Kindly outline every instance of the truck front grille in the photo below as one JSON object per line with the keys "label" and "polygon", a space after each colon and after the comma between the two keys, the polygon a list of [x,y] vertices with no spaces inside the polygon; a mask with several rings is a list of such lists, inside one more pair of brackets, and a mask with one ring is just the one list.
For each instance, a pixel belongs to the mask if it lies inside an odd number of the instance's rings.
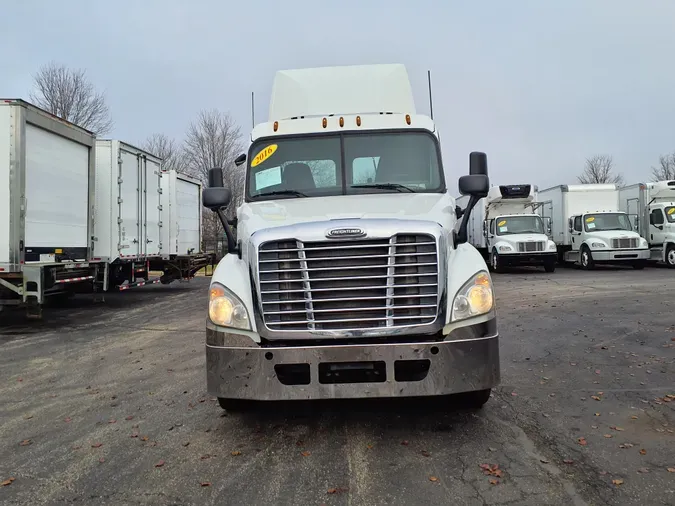
{"label": "truck front grille", "polygon": [[304,242],[292,239],[263,243],[259,248],[259,282],[264,323],[271,330],[355,330],[416,325],[433,323],[437,316],[438,278],[437,248],[434,236],[417,234],[398,234],[387,239],[335,240],[316,242]]}
{"label": "truck front grille", "polygon": [[518,248],[518,252],[537,252],[544,251],[544,242],[540,241],[529,241],[527,242],[518,242],[517,244]]}
{"label": "truck front grille", "polygon": [[618,249],[633,248],[638,248],[638,238],[621,238],[619,239],[612,239],[612,248]]}

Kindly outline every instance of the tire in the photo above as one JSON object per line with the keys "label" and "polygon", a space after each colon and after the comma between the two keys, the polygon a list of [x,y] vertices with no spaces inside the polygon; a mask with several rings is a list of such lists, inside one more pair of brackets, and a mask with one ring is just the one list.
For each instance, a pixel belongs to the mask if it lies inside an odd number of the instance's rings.
{"label": "tire", "polygon": [[495,249],[493,251],[490,256],[490,268],[491,268],[493,272],[499,273],[503,272],[503,268],[500,259],[499,261],[499,256]]}
{"label": "tire", "polygon": [[486,390],[481,390],[463,393],[459,395],[459,399],[461,406],[467,409],[477,410],[482,408],[486,404],[490,397],[491,393],[491,389],[484,389]]}
{"label": "tire", "polygon": [[222,398],[218,397],[218,402],[221,408],[228,411],[243,411],[245,407],[245,401],[240,399]]}
{"label": "tire", "polygon": [[556,267],[556,263],[553,259],[551,260],[546,260],[544,263],[544,269],[546,273],[551,273],[555,272]]}
{"label": "tire", "polygon": [[675,268],[675,245],[670,244],[667,248],[665,258],[667,267],[671,268]]}
{"label": "tire", "polygon": [[647,262],[640,260],[635,262],[632,265],[635,270],[641,270],[645,268]]}
{"label": "tire", "polygon": [[583,245],[580,251],[579,262],[582,268],[586,270],[591,270],[595,268],[595,263],[593,260],[591,252],[589,248],[585,245]]}

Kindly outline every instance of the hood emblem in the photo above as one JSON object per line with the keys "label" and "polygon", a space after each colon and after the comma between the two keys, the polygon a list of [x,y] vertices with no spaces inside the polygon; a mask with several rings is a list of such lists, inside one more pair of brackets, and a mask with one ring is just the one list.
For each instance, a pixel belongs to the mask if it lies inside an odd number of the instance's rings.
{"label": "hood emblem", "polygon": [[335,238],[351,238],[362,237],[366,235],[366,233],[363,229],[356,227],[346,227],[342,228],[337,228],[328,230],[325,235],[328,239]]}

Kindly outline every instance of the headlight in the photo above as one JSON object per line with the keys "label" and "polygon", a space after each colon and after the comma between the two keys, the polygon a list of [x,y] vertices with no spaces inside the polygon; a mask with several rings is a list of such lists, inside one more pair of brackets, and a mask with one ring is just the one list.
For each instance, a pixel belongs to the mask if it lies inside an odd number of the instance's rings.
{"label": "headlight", "polygon": [[591,245],[592,248],[608,248],[608,247],[605,243],[599,242],[592,242]]}
{"label": "headlight", "polygon": [[226,327],[236,328],[244,330],[251,330],[251,325],[247,310],[241,300],[229,290],[220,284],[215,283],[211,285],[209,293],[209,318],[214,324]]}
{"label": "headlight", "polygon": [[494,297],[492,285],[489,275],[483,271],[473,276],[471,280],[462,287],[454,298],[452,309],[452,321],[457,321],[487,313],[494,308]]}
{"label": "headlight", "polygon": [[646,239],[642,238],[641,237],[640,244],[642,248],[646,248],[648,247],[648,243]]}
{"label": "headlight", "polygon": [[548,247],[549,250],[556,250],[556,244],[553,242],[551,242]]}
{"label": "headlight", "polygon": [[498,250],[504,252],[512,251],[513,248],[511,246],[507,245],[502,245],[498,247]]}

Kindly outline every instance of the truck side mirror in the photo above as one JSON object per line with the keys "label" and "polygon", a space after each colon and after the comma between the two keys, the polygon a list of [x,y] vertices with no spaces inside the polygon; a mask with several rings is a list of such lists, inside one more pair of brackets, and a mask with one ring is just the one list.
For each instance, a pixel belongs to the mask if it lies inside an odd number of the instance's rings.
{"label": "truck side mirror", "polygon": [[224,207],[227,207],[231,201],[232,194],[230,189],[222,187],[212,187],[203,189],[202,194],[202,203],[204,207],[213,210],[217,210]]}
{"label": "truck side mirror", "polygon": [[464,211],[462,222],[456,237],[456,243],[460,244],[467,242],[468,238],[467,231],[469,217],[473,209],[480,199],[487,196],[489,189],[489,182],[487,162],[487,154],[480,152],[471,152],[469,158],[469,175],[461,176],[458,182],[459,190],[462,195],[469,195],[470,199]]}
{"label": "truck side mirror", "polygon": [[241,153],[237,158],[235,158],[234,162],[236,166],[240,166],[246,161],[247,157],[245,153]]}

